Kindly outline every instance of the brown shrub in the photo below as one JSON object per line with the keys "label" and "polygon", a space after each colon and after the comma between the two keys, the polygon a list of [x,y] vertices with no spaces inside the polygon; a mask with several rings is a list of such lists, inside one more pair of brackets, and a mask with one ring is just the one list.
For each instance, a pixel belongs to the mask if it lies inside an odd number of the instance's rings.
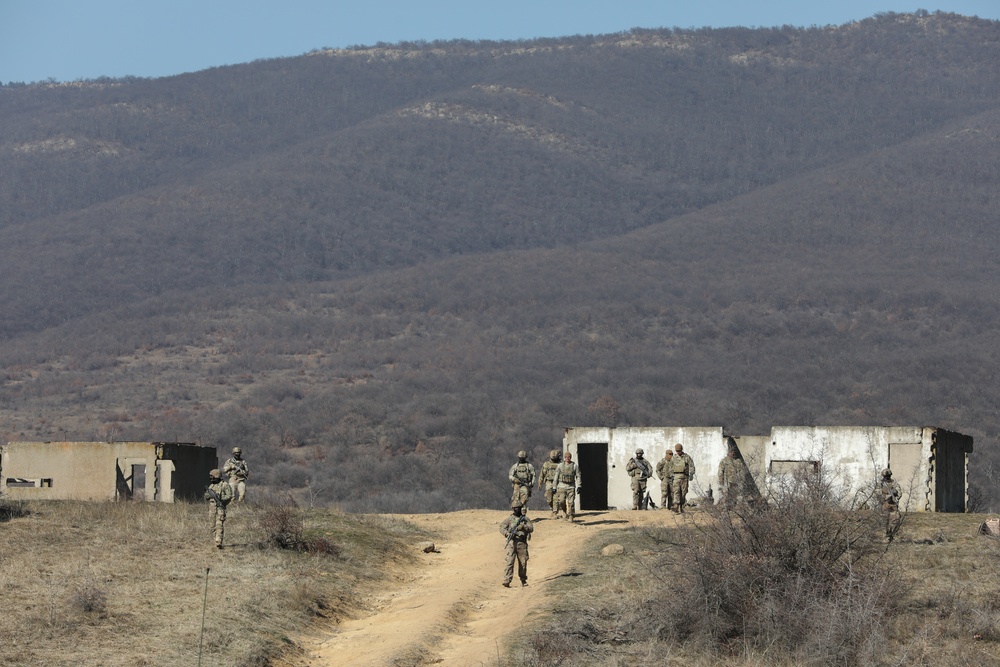
{"label": "brown shrub", "polygon": [[887,538],[887,524],[891,528],[890,539],[899,526],[879,511],[853,508],[821,473],[806,473],[770,488],[767,503],[741,504],[730,509],[714,508],[715,520],[695,531],[682,549],[679,569],[669,593],[676,611],[670,631],[675,640],[697,643],[722,654],[779,655],[816,664],[875,664],[888,631],[888,623],[902,590],[898,575],[882,560],[892,540]]}
{"label": "brown shrub", "polygon": [[282,496],[278,495],[266,495],[254,507],[254,518],[257,529],[261,536],[259,546],[320,554],[330,556],[339,556],[340,551],[339,547],[317,531],[306,531],[304,513],[288,494]]}

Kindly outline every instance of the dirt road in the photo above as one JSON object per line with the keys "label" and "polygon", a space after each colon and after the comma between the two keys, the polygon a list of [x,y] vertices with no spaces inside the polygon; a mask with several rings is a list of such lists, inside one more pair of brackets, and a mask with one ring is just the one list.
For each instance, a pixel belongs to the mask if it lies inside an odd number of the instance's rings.
{"label": "dirt road", "polygon": [[370,603],[375,612],[365,617],[348,621],[301,641],[307,656],[293,664],[312,667],[381,667],[389,665],[442,665],[460,667],[495,665],[505,636],[521,627],[529,613],[545,605],[549,582],[569,574],[581,548],[608,528],[676,521],[671,512],[615,512],[583,513],[576,524],[552,520],[536,511],[531,514],[536,527],[530,546],[529,587],[521,588],[516,578],[511,589],[501,587],[504,542],[498,525],[509,513],[489,510],[473,510],[443,514],[407,515],[406,519],[440,536],[435,542],[440,553],[421,554],[421,563],[407,572],[398,586],[374,594]]}

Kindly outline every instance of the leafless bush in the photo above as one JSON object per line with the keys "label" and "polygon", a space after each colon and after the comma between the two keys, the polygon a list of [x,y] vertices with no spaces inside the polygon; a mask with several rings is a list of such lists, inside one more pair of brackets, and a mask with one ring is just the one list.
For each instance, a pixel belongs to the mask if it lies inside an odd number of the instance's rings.
{"label": "leafless bush", "polygon": [[85,583],[74,588],[70,597],[70,603],[73,608],[84,613],[102,615],[107,612],[107,603],[108,595],[104,590],[90,583]]}
{"label": "leafless bush", "polygon": [[306,530],[303,512],[290,496],[264,496],[264,498],[254,506],[254,516],[257,527],[262,536],[261,546],[335,556],[339,555],[340,548],[325,537]]}
{"label": "leafless bush", "polygon": [[715,509],[716,520],[696,530],[682,550],[681,565],[671,592],[676,612],[670,631],[678,641],[702,643],[713,650],[728,654],[784,656],[814,664],[874,664],[901,586],[898,578],[881,559],[889,546],[884,513],[874,510],[856,509],[842,499],[834,486],[822,473],[804,473],[771,487],[767,503],[741,504],[729,510]]}

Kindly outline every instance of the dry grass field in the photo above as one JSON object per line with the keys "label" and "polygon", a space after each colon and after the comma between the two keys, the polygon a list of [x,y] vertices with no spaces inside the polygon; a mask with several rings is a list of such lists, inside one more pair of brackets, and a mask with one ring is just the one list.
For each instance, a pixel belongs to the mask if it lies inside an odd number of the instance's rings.
{"label": "dry grass field", "polygon": [[0,503],[0,592],[6,608],[0,619],[0,664],[88,667],[226,665],[267,665],[280,651],[292,649],[287,635],[322,617],[340,618],[357,612],[364,602],[357,594],[394,572],[411,557],[416,528],[388,517],[348,515],[332,511],[292,512],[292,519],[301,519],[305,542],[324,546],[311,552],[268,545],[275,520],[288,519],[287,506],[244,506],[231,509],[226,532],[227,547],[221,553],[214,548],[208,528],[207,510],[202,504],[104,503]]}
{"label": "dry grass field", "polygon": [[[227,524],[227,549],[213,549],[202,504],[82,503],[0,503],[0,591],[6,604],[0,627],[0,665],[176,666],[202,664],[264,667],[275,663],[325,665],[320,653],[334,653],[349,619],[369,619],[357,626],[372,634],[392,604],[406,608],[417,595],[439,598],[431,589],[435,571],[465,611],[452,632],[407,665],[430,664],[434,655],[465,655],[491,622],[500,636],[474,664],[508,667],[547,665],[735,665],[1000,665],[1000,540],[976,534],[986,515],[907,514],[894,540],[876,553],[890,601],[876,613],[860,604],[831,611],[850,617],[829,619],[830,635],[806,638],[807,651],[841,651],[831,630],[846,623],[870,628],[859,637],[863,647],[851,661],[838,661],[737,640],[715,647],[695,636],[678,637],[677,581],[683,580],[684,554],[704,537],[716,516],[696,510],[680,521],[667,512],[598,513],[574,527],[539,523],[533,549],[533,587],[513,593],[496,585],[501,547],[494,532],[501,511],[409,516],[351,515],[331,510],[300,510],[278,503],[235,507]],[[429,537],[445,545],[430,561],[412,545]],[[603,556],[600,550],[612,542],[624,545],[623,555]],[[321,652],[302,638],[324,636]],[[509,603],[520,609],[517,622],[508,621]],[[800,615],[817,614],[806,601]],[[291,521],[291,540],[283,531]]]}
{"label": "dry grass field", "polygon": [[[873,642],[869,652],[847,661],[791,656],[777,647],[771,649],[735,642],[722,650],[712,650],[697,641],[678,641],[672,625],[678,617],[676,588],[683,562],[678,553],[702,533],[704,522],[712,520],[708,514],[695,512],[681,525],[635,525],[598,534],[583,551],[575,568],[581,576],[560,578],[552,583],[559,603],[533,622],[534,632],[516,634],[500,667],[610,665],[636,667],[659,665],[758,667],[840,664],[855,665],[1000,666],[1000,539],[977,535],[978,526],[990,516],[979,514],[908,514],[881,559],[895,595],[884,616],[865,616],[866,609],[849,611],[858,618],[830,618],[828,626],[876,621],[871,634],[861,640]],[[601,557],[601,549],[612,542],[625,546],[624,556]],[[820,645],[831,638],[815,637],[811,640]],[[827,657],[840,647],[829,645]]]}

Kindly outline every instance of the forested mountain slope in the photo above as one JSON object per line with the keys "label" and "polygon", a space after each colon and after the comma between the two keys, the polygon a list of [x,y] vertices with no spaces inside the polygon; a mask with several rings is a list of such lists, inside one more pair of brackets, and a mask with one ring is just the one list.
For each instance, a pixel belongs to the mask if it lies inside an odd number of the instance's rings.
{"label": "forested mountain slope", "polygon": [[762,432],[774,424],[933,423],[977,436],[977,460],[987,464],[1000,424],[993,387],[1000,277],[996,268],[1000,101],[1000,24],[950,15],[884,15],[846,26],[813,29],[658,31],[513,43],[444,43],[383,46],[254,63],[166,79],[2,87],[0,111],[10,129],[0,140],[3,345],[0,427],[8,438],[134,437],[242,446],[261,467],[260,478],[356,509],[446,509],[503,502],[511,453],[525,446],[538,458],[560,440],[562,426],[591,423],[722,424],[737,433]]}

